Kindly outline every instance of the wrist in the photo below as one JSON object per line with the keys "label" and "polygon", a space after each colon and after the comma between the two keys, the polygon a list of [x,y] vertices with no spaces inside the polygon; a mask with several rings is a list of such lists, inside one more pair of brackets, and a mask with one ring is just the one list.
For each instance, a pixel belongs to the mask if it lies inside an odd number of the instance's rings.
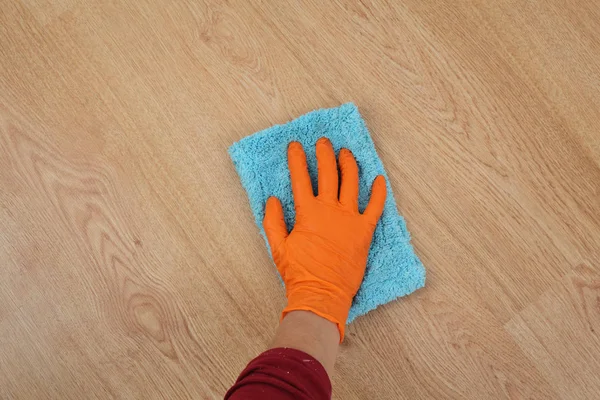
{"label": "wrist", "polygon": [[345,327],[352,301],[352,297],[340,291],[333,291],[330,289],[325,289],[314,287],[303,286],[299,288],[289,288],[286,295],[288,299],[288,303],[282,313],[282,320],[289,312],[300,310],[309,311],[336,324],[338,328],[340,336],[340,342],[343,340]]}
{"label": "wrist", "polygon": [[339,332],[336,324],[309,311],[290,311],[282,320],[279,327],[274,341],[271,347],[284,347],[291,348],[302,351],[310,355],[319,361],[325,368],[330,376],[333,371],[333,367],[340,341]]}

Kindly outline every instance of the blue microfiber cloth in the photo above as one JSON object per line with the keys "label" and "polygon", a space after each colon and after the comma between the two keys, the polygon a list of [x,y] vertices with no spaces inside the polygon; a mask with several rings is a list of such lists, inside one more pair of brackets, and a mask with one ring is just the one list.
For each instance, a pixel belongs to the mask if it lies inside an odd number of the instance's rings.
{"label": "blue microfiber cloth", "polygon": [[268,244],[262,224],[266,201],[270,195],[278,197],[283,205],[286,223],[289,230],[294,227],[295,216],[289,171],[287,165],[287,146],[292,141],[299,141],[305,149],[309,171],[313,184],[313,189],[317,189],[317,168],[315,150],[315,143],[322,136],[329,138],[337,155],[342,147],[352,151],[359,167],[359,208],[362,213],[368,202],[371,184],[377,175],[382,174],[386,177],[388,193],[383,214],[377,226],[369,253],[364,280],[353,302],[348,318],[349,322],[381,305],[408,294],[425,285],[425,269],[413,250],[404,220],[398,213],[389,180],[363,120],[355,104],[347,103],[335,108],[316,110],[285,124],[271,127],[234,143],[228,150],[240,177],[243,186],[247,192],[256,223],[263,237]]}

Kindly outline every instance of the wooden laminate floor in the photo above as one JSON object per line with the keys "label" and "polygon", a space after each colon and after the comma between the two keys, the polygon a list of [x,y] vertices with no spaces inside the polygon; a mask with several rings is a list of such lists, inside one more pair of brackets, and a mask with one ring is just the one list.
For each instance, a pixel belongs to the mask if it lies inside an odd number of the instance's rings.
{"label": "wooden laminate floor", "polygon": [[427,288],[358,319],[349,328],[333,377],[334,399],[495,399],[500,398],[599,399],[600,387],[600,3],[594,0],[480,1],[253,1],[1,0],[0,5],[0,399],[211,399],[221,397],[248,361],[268,346],[284,303],[284,293],[252,217],[244,192],[226,152],[232,141],[317,108],[353,101],[359,106],[385,164],[416,250],[428,270]]}

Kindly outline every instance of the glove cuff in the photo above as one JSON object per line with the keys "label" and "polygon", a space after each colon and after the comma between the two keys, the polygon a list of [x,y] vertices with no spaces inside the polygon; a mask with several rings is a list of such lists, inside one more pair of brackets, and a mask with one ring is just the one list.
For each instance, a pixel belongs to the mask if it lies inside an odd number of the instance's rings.
{"label": "glove cuff", "polygon": [[352,299],[342,293],[331,293],[331,291],[321,289],[304,287],[295,291],[287,290],[288,303],[282,313],[281,320],[290,312],[298,310],[310,311],[336,324],[338,328],[340,336],[340,343],[343,341],[346,323],[349,311],[352,303]]}

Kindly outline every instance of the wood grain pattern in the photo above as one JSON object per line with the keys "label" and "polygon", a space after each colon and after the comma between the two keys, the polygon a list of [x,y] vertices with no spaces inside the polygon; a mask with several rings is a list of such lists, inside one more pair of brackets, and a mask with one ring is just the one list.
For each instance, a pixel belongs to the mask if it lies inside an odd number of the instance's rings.
{"label": "wood grain pattern", "polygon": [[388,171],[416,249],[428,269],[428,286],[413,295],[381,307],[350,325],[333,378],[335,399],[511,398],[594,399],[600,391],[599,285],[600,229],[600,4],[592,1],[481,2],[392,1],[272,2],[215,1],[101,2],[19,0],[1,3],[0,19],[0,398],[18,399],[145,398],[220,398],[249,360],[268,346],[285,299],[264,245],[255,228],[245,195],[225,150],[245,135],[312,110],[354,100],[361,110]]}
{"label": "wood grain pattern", "polygon": [[534,303],[523,310],[506,324],[506,329],[512,334],[519,345],[555,390],[561,397],[583,399],[596,397],[600,390],[597,372],[600,368],[600,341],[597,333],[600,328],[600,277],[597,270],[582,264],[576,268]]}

